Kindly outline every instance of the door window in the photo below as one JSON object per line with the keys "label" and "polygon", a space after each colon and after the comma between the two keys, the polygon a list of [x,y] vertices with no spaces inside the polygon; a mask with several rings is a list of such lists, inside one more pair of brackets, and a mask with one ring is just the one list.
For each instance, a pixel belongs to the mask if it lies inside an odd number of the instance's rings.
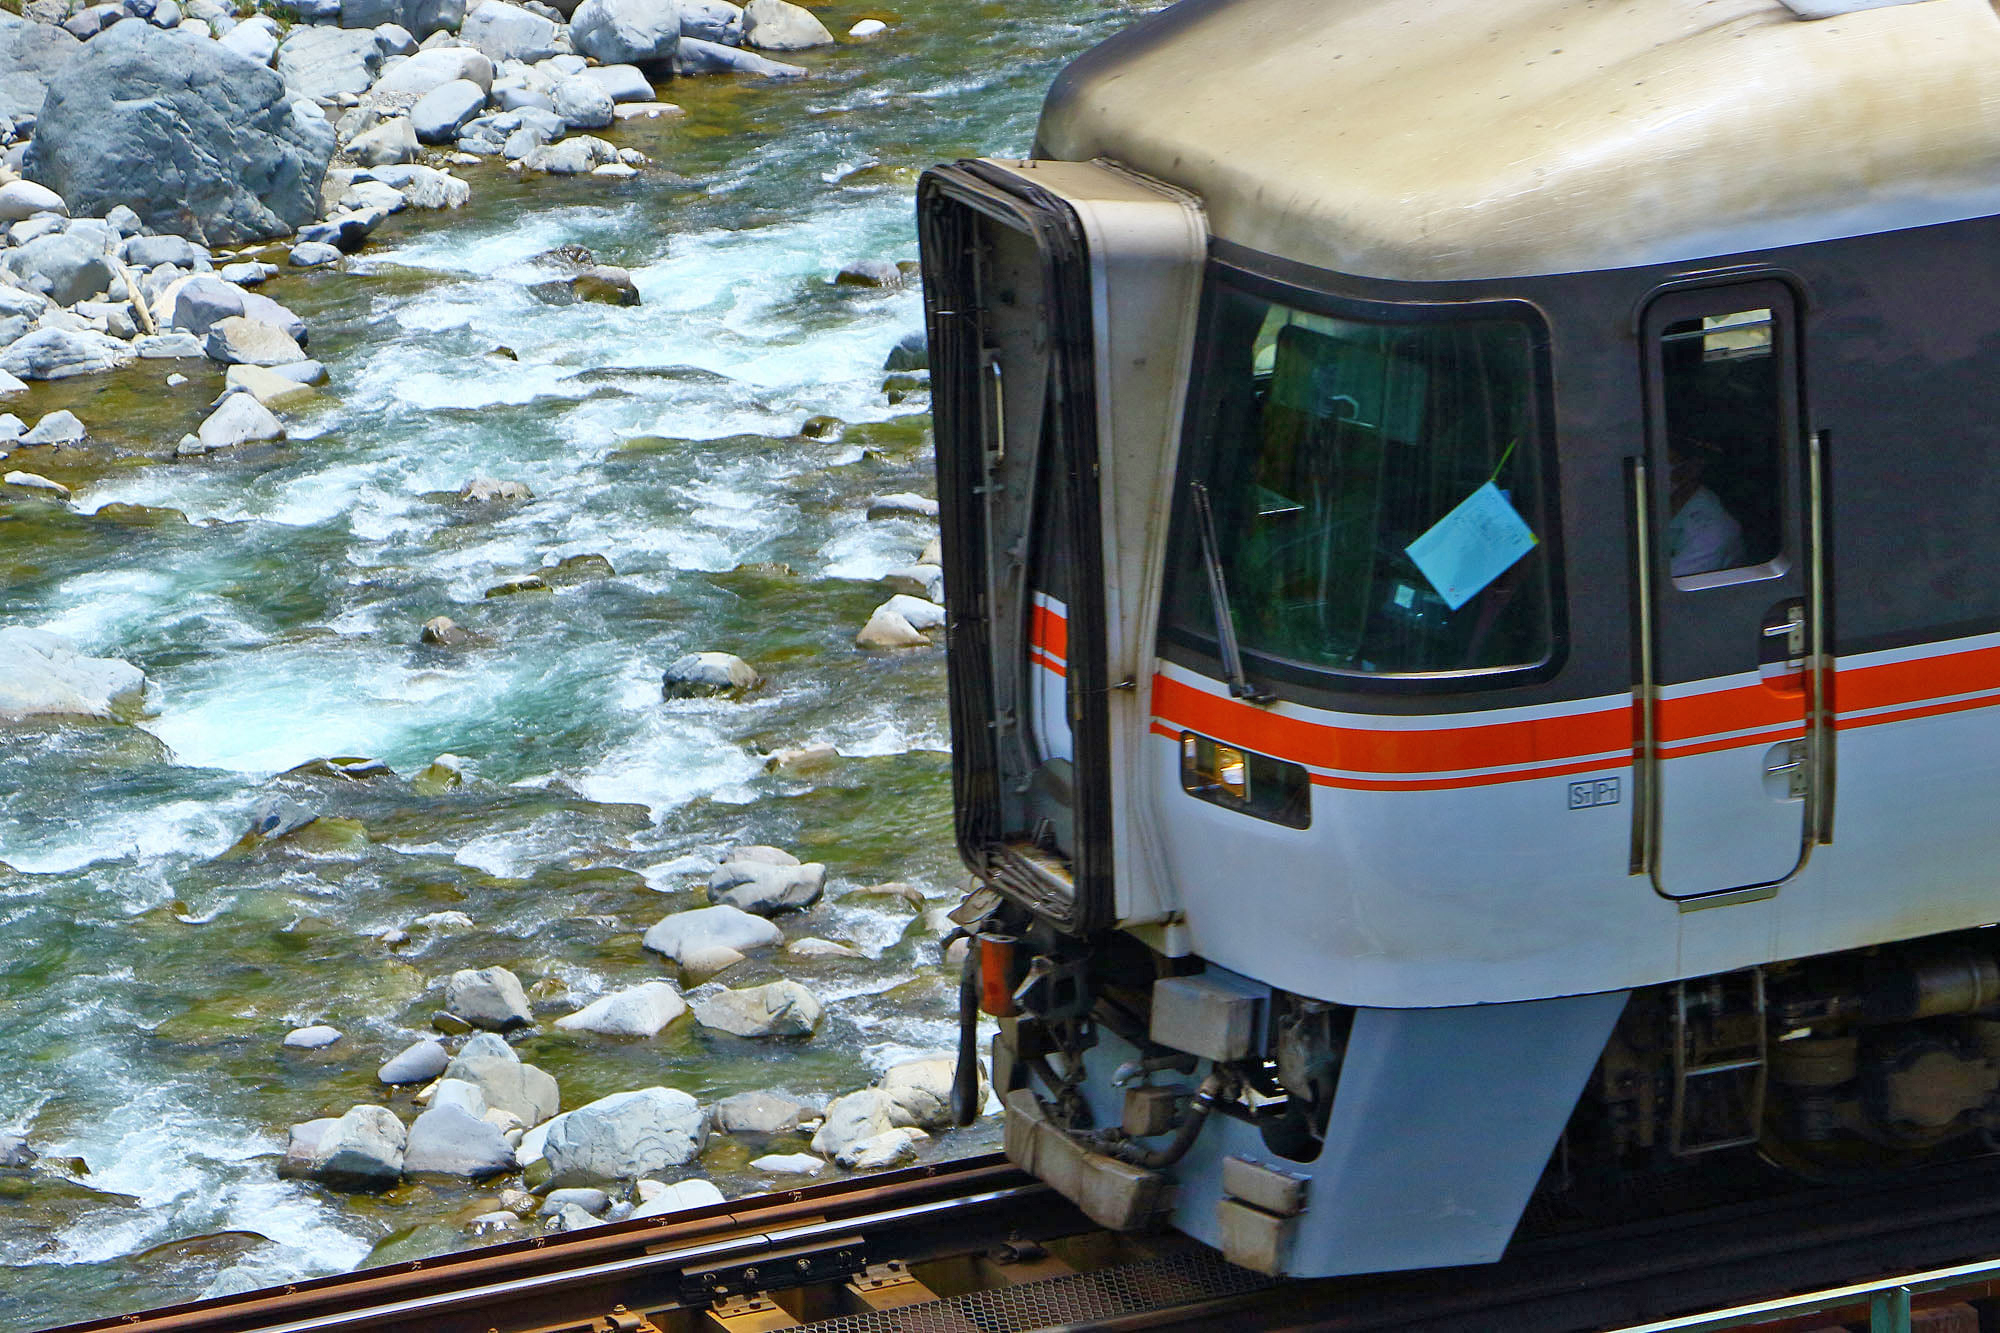
{"label": "door window", "polygon": [[1660,396],[1668,458],[1667,549],[1670,573],[1680,588],[1702,587],[1736,579],[1712,576],[1763,577],[1783,550],[1782,417],[1780,391],[1780,325],[1772,309],[1759,307],[1675,319],[1659,331]]}

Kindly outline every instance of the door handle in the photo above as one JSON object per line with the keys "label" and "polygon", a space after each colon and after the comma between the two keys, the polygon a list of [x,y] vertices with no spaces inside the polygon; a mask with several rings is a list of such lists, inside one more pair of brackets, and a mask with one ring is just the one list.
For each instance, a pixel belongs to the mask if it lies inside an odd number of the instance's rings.
{"label": "door handle", "polygon": [[1799,661],[1806,656],[1807,618],[1803,605],[1795,603],[1789,607],[1786,619],[1774,624],[1765,624],[1761,629],[1762,637],[1769,639],[1783,638],[1786,660]]}

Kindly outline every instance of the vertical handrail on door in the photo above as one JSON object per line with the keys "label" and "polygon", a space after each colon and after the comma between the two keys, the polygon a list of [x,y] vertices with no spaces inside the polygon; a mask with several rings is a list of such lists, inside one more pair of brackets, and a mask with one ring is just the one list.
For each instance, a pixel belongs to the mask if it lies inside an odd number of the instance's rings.
{"label": "vertical handrail on door", "polygon": [[1628,873],[1655,877],[1659,812],[1659,789],[1654,630],[1654,602],[1650,486],[1647,464],[1643,458],[1628,459],[1629,490],[1632,496],[1633,568],[1636,592],[1636,645],[1637,667],[1634,691],[1638,724],[1633,765],[1633,820]]}
{"label": "vertical handrail on door", "polygon": [[1810,763],[1808,846],[1832,842],[1835,783],[1835,735],[1831,694],[1833,665],[1827,654],[1826,621],[1828,558],[1825,543],[1824,500],[1824,449],[1827,432],[1819,431],[1807,435],[1807,471],[1810,541],[1810,665],[1807,676],[1810,699],[1809,731]]}

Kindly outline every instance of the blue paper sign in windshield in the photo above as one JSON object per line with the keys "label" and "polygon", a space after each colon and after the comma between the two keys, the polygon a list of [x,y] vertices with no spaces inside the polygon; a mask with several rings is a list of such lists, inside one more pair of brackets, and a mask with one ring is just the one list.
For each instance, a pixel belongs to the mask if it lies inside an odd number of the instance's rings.
{"label": "blue paper sign in windshield", "polygon": [[1537,538],[1497,486],[1489,480],[1406,548],[1408,555],[1452,611],[1459,608],[1509,568],[1537,544]]}

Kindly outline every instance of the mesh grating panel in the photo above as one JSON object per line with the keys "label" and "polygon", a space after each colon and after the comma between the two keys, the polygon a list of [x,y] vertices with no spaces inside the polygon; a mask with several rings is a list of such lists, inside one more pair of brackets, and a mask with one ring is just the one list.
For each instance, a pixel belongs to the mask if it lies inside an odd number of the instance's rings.
{"label": "mesh grating panel", "polygon": [[1251,1292],[1273,1285],[1273,1279],[1227,1263],[1210,1250],[1190,1251],[1092,1272],[1063,1275],[996,1290],[977,1292],[895,1309],[846,1315],[801,1326],[804,1333],[1012,1333],[1081,1321],[1150,1311]]}

